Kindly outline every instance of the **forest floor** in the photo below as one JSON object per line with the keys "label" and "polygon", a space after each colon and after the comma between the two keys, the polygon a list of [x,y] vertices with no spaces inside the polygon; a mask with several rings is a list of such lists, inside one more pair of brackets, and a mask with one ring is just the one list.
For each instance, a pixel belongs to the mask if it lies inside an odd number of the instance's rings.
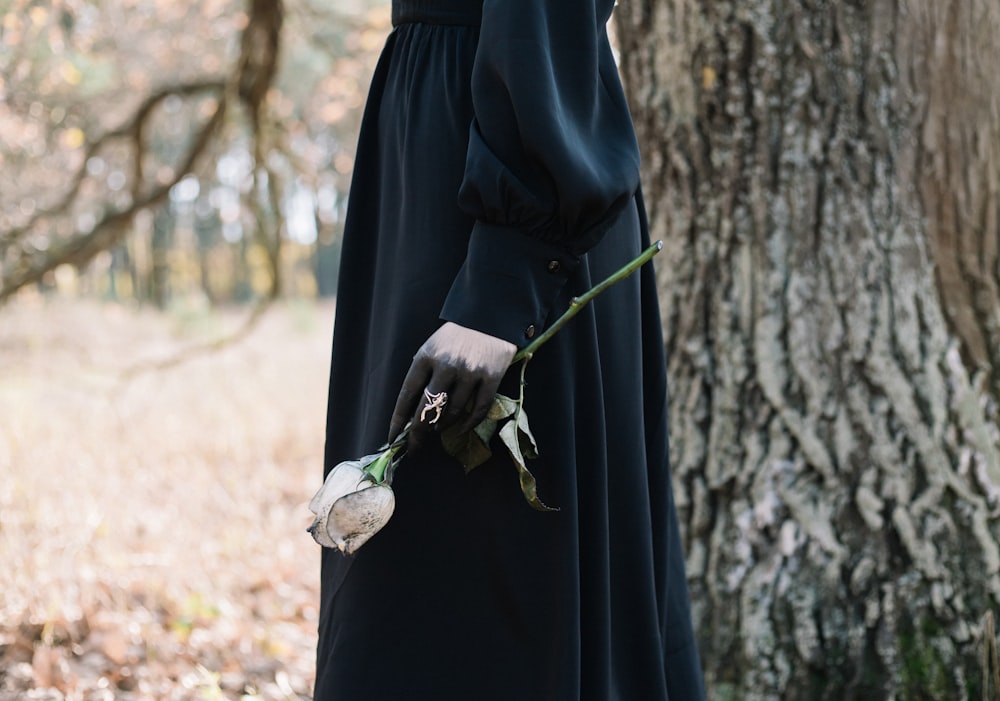
{"label": "forest floor", "polygon": [[161,313],[113,304],[39,299],[20,299],[0,309],[0,701],[251,699],[304,700],[311,694],[318,608],[319,548],[304,531],[312,518],[306,506],[320,479],[333,305],[287,304],[270,309],[254,332],[242,341],[166,370],[148,367],[237,327],[247,311],[222,312],[193,308]]}

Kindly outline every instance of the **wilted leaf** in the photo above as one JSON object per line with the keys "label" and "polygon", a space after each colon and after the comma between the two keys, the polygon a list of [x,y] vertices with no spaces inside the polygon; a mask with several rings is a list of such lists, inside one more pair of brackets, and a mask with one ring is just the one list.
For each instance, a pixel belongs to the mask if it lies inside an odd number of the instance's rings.
{"label": "wilted leaf", "polygon": [[502,395],[496,394],[487,416],[487,418],[497,421],[510,417],[517,411],[518,404],[516,400]]}
{"label": "wilted leaf", "polygon": [[532,507],[539,511],[558,511],[558,509],[546,506],[538,496],[536,480],[526,466],[526,462],[521,444],[521,438],[523,434],[512,419],[504,424],[499,433],[501,439],[511,455],[518,470],[522,494]]}
{"label": "wilted leaf", "polygon": [[484,444],[488,446],[496,434],[498,426],[498,422],[488,417],[479,424],[475,426],[473,430]]}
{"label": "wilted leaf", "polygon": [[528,459],[534,459],[538,457],[537,443],[530,429],[526,412],[522,407],[518,416],[518,438],[520,447],[523,455]]}
{"label": "wilted leaf", "polygon": [[492,451],[489,447],[489,443],[497,429],[497,421],[487,418],[472,430],[460,433],[456,424],[443,431],[441,435],[442,444],[446,452],[454,457],[460,462],[467,473],[486,462],[492,455]]}

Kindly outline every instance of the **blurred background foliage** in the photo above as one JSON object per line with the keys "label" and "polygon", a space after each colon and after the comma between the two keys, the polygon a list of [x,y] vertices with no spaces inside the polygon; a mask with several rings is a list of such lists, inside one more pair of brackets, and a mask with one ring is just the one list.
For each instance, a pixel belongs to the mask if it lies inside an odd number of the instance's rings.
{"label": "blurred background foliage", "polygon": [[[363,103],[372,71],[391,24],[388,0],[0,0],[0,423],[0,701],[105,701],[109,699],[294,699],[310,697],[318,610],[318,549],[306,533],[309,498],[321,480],[322,437],[333,307],[310,301],[335,293],[340,236]],[[211,356],[190,352],[193,337],[216,349],[260,322],[258,334]],[[183,358],[184,374],[134,371],[165,367]],[[258,312],[279,294],[290,301],[262,318]]]}
{"label": "blurred background foliage", "polygon": [[389,5],[383,0],[285,0],[206,0],[200,3],[163,0],[0,0],[0,302],[14,295],[61,293],[157,305],[209,305],[265,300],[278,295],[311,298],[335,293],[339,242],[361,110],[374,63],[390,25]]}

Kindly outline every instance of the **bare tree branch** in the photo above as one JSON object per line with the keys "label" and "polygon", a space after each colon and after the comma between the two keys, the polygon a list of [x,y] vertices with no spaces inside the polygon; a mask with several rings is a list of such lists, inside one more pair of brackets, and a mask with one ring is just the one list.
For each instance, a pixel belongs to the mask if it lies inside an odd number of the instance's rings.
{"label": "bare tree branch", "polygon": [[74,174],[70,186],[59,201],[48,207],[38,209],[25,223],[6,232],[0,239],[1,251],[15,244],[44,219],[64,214],[73,203],[87,174],[86,164],[99,150],[110,142],[119,139],[129,137],[133,138],[137,146],[137,152],[135,160],[137,176],[141,174],[141,139],[146,123],[153,111],[162,101],[171,96],[192,96],[211,90],[221,92],[227,84],[221,80],[208,80],[191,83],[166,86],[147,97],[139,107],[134,115],[124,124],[113,130],[106,132],[87,145],[82,163]]}
{"label": "bare tree branch", "polygon": [[159,204],[168,196],[170,189],[188,174],[222,122],[226,104],[225,99],[220,99],[215,111],[198,133],[180,166],[175,171],[174,176],[168,183],[158,186],[146,195],[133,199],[132,203],[125,209],[107,214],[87,233],[79,233],[64,244],[29,262],[24,268],[5,274],[0,289],[0,303],[25,286],[40,281],[47,273],[64,264],[82,265],[99,253],[122,240],[129,232],[129,225],[135,213],[142,209]]}
{"label": "bare tree branch", "polygon": [[282,20],[282,3],[268,0],[251,0],[251,20],[244,32],[238,81],[240,98],[247,109],[255,162],[254,179],[255,185],[261,172],[267,175],[268,203],[273,214],[273,221],[269,223],[258,198],[251,196],[249,204],[255,216],[256,226],[255,235],[267,252],[271,275],[271,285],[268,295],[259,301],[245,321],[232,333],[219,339],[193,347],[158,362],[137,365],[123,372],[123,379],[127,380],[143,372],[171,369],[201,355],[218,351],[248,336],[255,328],[280,291],[280,262],[281,236],[280,199],[276,173],[268,166],[263,111],[264,101],[276,70]]}
{"label": "bare tree branch", "polygon": [[[230,98],[236,94],[247,111],[257,168],[267,168],[265,151],[262,141],[262,116],[267,94],[276,72],[284,8],[280,0],[248,0],[248,23],[242,34],[240,55],[228,80],[214,79],[164,87],[147,97],[125,124],[100,136],[88,145],[83,162],[75,174],[68,190],[57,203],[34,214],[25,224],[7,232],[0,239],[0,254],[14,245],[36,226],[47,218],[65,214],[77,199],[86,176],[86,162],[103,146],[115,139],[130,138],[136,147],[131,204],[123,209],[107,213],[88,231],[78,231],[66,242],[43,252],[25,253],[14,265],[12,270],[3,270],[0,279],[0,304],[24,286],[38,282],[48,273],[65,264],[83,265],[99,253],[121,241],[129,232],[132,219],[139,210],[161,204],[167,197],[171,188],[192,171],[198,159],[221,127]],[[142,167],[144,131],[155,108],[169,96],[191,96],[214,90],[218,95],[215,110],[199,130],[169,182],[154,187],[143,195]],[[276,242],[266,245],[273,270],[272,286],[268,298],[275,298],[279,289],[277,251],[280,245],[280,223],[273,228]],[[269,185],[268,197],[277,213],[279,205],[277,191]]]}

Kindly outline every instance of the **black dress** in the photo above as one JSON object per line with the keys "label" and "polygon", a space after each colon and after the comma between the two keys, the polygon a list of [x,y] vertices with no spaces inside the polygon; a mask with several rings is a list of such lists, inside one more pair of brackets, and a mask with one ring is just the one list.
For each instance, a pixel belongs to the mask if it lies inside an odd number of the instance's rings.
{"label": "black dress", "polygon": [[[324,550],[316,701],[696,701],[703,697],[668,469],[665,370],[654,276],[649,266],[610,290],[565,327],[528,365],[525,407],[542,455],[531,464],[543,500],[561,511],[539,514],[524,503],[513,464],[499,454],[467,476],[435,441],[403,461],[395,477],[396,511],[387,527],[351,557]],[[373,79],[359,144],[343,245],[330,390],[325,468],[370,452],[384,442],[394,402],[414,353],[445,319],[523,345],[568,307],[569,300],[635,257],[648,242],[638,189],[638,149],[605,28],[614,0],[394,0],[392,31]],[[501,391],[517,391],[511,372]]]}

